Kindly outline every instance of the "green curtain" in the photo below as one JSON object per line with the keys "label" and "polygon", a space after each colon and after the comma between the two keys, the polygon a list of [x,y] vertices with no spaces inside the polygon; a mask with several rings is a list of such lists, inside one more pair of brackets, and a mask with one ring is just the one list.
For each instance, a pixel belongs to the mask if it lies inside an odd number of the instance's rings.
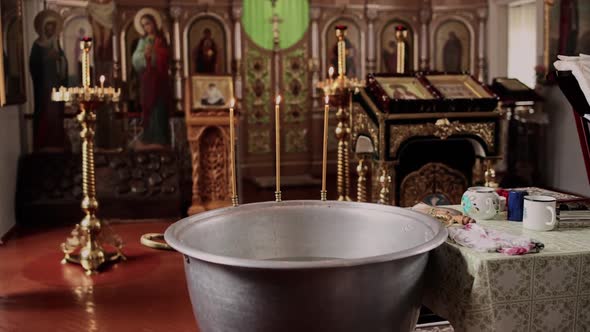
{"label": "green curtain", "polygon": [[[279,25],[280,35],[280,48],[283,49],[290,47],[299,41],[303,36],[309,25],[309,7],[308,0],[276,0],[276,13],[282,21]],[[273,49],[272,14],[272,5],[270,0],[244,0],[242,22],[245,31],[252,40],[259,46],[266,49]]]}

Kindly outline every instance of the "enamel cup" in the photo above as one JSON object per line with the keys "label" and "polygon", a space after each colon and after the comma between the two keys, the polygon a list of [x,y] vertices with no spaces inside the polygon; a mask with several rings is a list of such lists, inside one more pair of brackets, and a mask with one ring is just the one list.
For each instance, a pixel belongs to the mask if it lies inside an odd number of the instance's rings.
{"label": "enamel cup", "polygon": [[477,219],[492,219],[499,211],[499,197],[493,188],[479,186],[481,187],[470,187],[463,195],[461,201],[463,212],[472,218]]}
{"label": "enamel cup", "polygon": [[538,231],[548,231],[553,229],[556,224],[556,199],[549,196],[525,196],[524,199],[523,222],[523,227],[527,229]]}

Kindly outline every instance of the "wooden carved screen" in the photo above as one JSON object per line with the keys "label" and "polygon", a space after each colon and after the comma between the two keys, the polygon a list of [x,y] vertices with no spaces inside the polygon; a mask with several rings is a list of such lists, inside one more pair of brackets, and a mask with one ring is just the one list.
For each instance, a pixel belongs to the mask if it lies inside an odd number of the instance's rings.
{"label": "wooden carved screen", "polygon": [[276,78],[278,77],[278,88],[282,98],[280,113],[281,129],[281,147],[282,175],[291,175],[307,173],[311,164],[311,115],[310,108],[311,84],[307,61],[309,48],[306,34],[298,43],[287,49],[279,51],[278,58],[278,66],[275,66],[275,60],[273,52],[259,47],[246,37],[243,68],[245,80],[243,103],[244,112],[242,125],[243,131],[241,137],[244,143],[242,164],[244,171],[244,176],[254,178],[274,177],[275,144],[275,126],[274,103],[276,92]]}

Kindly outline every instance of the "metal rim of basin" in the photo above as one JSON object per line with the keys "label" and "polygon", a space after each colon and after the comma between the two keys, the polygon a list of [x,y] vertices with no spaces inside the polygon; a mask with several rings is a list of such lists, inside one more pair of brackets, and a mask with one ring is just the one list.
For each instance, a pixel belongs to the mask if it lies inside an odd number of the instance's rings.
{"label": "metal rim of basin", "polygon": [[[427,215],[407,209],[393,206],[368,203],[333,201],[305,200],[293,200],[278,202],[267,202],[244,204],[237,207],[228,207],[205,212],[182,219],[168,227],[164,234],[165,240],[171,247],[183,254],[204,261],[223,265],[249,268],[270,269],[307,269],[348,267],[369,264],[386,262],[409,257],[428,252],[442,244],[446,239],[448,235],[447,229],[437,220]],[[339,206],[384,212],[390,212],[420,221],[431,229],[434,235],[431,239],[419,245],[399,251],[381,255],[356,258],[345,258],[305,261],[290,261],[250,259],[219,255],[196,249],[183,243],[179,240],[179,236],[186,227],[190,227],[197,223],[205,222],[221,215],[268,208],[295,207],[322,206],[330,208]]]}

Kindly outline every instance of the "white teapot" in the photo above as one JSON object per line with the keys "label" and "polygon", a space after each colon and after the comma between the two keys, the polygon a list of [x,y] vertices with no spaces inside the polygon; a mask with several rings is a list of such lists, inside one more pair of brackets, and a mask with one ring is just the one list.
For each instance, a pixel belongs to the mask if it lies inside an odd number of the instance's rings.
{"label": "white teapot", "polygon": [[480,186],[478,187],[470,187],[463,195],[461,201],[461,205],[464,213],[470,217],[476,219],[492,219],[499,211],[499,197],[493,188]]}

